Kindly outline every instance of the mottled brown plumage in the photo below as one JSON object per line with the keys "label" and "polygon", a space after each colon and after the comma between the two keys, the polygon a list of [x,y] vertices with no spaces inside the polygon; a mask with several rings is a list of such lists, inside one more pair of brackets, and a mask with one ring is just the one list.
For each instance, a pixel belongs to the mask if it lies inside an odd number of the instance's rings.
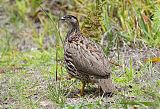
{"label": "mottled brown plumage", "polygon": [[114,87],[112,83],[111,75],[110,66],[101,47],[97,44],[89,39],[83,36],[80,31],[79,26],[78,19],[75,17],[71,15],[67,15],[63,17],[60,19],[68,23],[70,27],[70,29],[65,39],[64,50],[64,59],[66,67],[68,72],[71,76],[76,78],[82,81],[83,85],[81,91],[81,95],[83,95],[84,88],[86,83],[88,83],[93,80],[98,80],[100,86],[104,92],[112,92]]}

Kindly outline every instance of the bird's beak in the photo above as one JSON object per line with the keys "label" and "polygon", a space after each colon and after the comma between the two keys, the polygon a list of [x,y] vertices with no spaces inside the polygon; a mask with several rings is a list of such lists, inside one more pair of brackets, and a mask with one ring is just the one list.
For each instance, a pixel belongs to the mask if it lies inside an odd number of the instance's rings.
{"label": "bird's beak", "polygon": [[64,21],[65,19],[66,18],[62,17],[59,19]]}

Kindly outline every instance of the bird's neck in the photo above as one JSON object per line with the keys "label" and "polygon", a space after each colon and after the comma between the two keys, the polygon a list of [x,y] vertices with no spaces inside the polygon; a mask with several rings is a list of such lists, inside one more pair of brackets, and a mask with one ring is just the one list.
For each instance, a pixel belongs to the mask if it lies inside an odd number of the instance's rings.
{"label": "bird's neck", "polygon": [[78,35],[76,34],[81,34],[79,27],[80,26],[75,26],[77,27],[72,27],[67,34],[67,36],[65,40],[68,40],[70,43],[74,37]]}
{"label": "bird's neck", "polygon": [[79,25],[74,26],[73,24],[71,27],[71,28],[67,34],[67,38],[68,37],[73,34],[80,33]]}

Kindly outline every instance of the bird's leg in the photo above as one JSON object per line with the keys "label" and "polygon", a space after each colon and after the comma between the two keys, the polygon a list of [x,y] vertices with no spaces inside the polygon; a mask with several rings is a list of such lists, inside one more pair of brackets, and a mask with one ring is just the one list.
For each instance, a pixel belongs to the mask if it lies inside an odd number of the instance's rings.
{"label": "bird's leg", "polygon": [[82,82],[82,86],[80,91],[80,95],[83,96],[84,96],[84,89],[86,84],[83,80]]}

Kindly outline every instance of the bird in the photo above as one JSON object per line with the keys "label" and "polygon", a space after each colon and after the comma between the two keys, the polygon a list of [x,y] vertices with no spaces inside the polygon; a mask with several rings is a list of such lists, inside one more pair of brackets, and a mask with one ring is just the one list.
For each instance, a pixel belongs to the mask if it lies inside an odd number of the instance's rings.
{"label": "bird", "polygon": [[77,18],[78,17],[76,17],[72,15],[66,15],[62,17],[59,19],[63,22],[67,23],[67,24],[69,27],[67,34],[65,38],[64,45],[64,61],[67,71],[70,76],[80,80],[82,82],[82,86],[80,91],[80,95],[83,96],[84,94],[84,90],[87,83],[93,82],[93,80],[97,80],[98,84],[101,88],[104,93],[112,93],[114,89],[114,86],[112,82],[111,74],[111,70],[110,65],[101,46],[90,39],[84,36],[83,35],[80,30],[79,22]]}

